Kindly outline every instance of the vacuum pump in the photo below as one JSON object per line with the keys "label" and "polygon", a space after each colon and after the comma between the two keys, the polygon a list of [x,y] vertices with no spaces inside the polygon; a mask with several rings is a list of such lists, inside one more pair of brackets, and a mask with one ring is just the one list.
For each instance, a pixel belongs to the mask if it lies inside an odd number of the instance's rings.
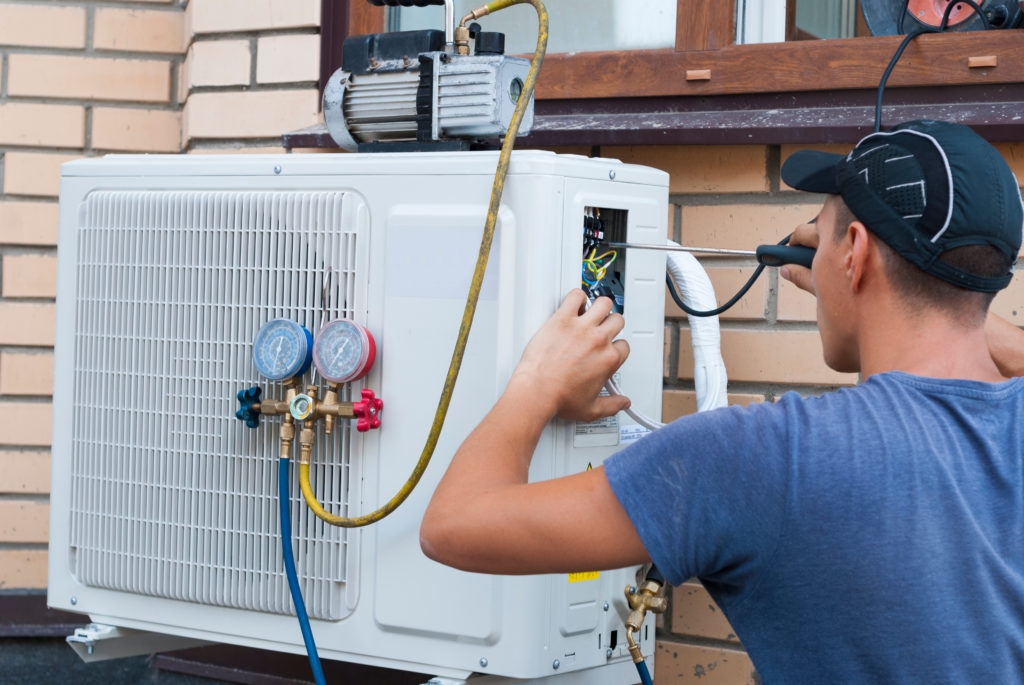
{"label": "vacuum pump", "polygon": [[[503,33],[483,31],[478,24],[465,25],[478,15],[468,14],[457,28],[454,23],[453,0],[370,0],[376,5],[446,5],[446,31],[428,30],[352,36],[343,43],[342,67],[329,78],[324,91],[323,108],[325,121],[332,139],[342,148],[353,151],[402,150],[469,150],[474,142],[502,136],[508,128],[530,68],[529,59],[504,56],[505,37]],[[533,124],[533,105],[530,101],[519,132],[528,134]]]}

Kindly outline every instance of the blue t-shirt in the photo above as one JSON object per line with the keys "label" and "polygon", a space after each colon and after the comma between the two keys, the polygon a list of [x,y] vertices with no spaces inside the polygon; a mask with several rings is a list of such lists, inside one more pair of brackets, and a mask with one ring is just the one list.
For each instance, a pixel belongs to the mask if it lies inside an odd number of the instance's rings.
{"label": "blue t-shirt", "polygon": [[926,378],[891,372],[872,376],[863,385],[808,399],[789,392],[777,403],[724,409],[682,418],[610,458],[605,464],[607,477],[656,565],[673,585],[696,575],[723,609],[765,683],[1024,683],[1024,377],[997,384]]}

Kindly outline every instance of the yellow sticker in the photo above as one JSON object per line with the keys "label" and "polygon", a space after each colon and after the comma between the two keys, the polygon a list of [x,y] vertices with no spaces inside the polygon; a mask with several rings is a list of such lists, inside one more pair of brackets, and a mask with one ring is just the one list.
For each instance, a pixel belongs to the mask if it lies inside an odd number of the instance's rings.
{"label": "yellow sticker", "polygon": [[586,469],[586,471],[590,471],[594,469],[593,468],[592,463],[588,463],[588,465]]}
{"label": "yellow sticker", "polygon": [[568,582],[573,583],[599,579],[599,572],[595,571],[593,572],[588,572],[572,573],[568,575]]}

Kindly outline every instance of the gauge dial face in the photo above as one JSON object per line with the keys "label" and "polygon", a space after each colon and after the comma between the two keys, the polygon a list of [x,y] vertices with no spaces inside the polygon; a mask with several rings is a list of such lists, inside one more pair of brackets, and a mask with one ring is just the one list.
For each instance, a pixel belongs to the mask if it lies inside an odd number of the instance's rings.
{"label": "gauge dial face", "polygon": [[375,343],[372,336],[366,328],[348,319],[337,319],[326,324],[318,334],[313,355],[315,365],[325,379],[333,383],[347,383],[361,378],[370,370],[375,358]]}
{"label": "gauge dial face", "polygon": [[282,317],[268,322],[261,327],[254,342],[253,351],[253,360],[257,369],[262,375],[271,380],[282,380],[303,374],[309,367],[311,359],[312,337],[308,330],[294,322]]}

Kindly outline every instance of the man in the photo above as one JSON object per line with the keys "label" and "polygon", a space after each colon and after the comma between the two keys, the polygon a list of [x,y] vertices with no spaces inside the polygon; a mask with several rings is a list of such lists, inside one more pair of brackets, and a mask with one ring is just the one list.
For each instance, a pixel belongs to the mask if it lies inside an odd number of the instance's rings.
{"label": "man", "polygon": [[624,323],[601,298],[583,313],[584,293],[575,290],[530,342],[497,405],[458,450],[426,513],[421,531],[423,550],[442,563],[480,572],[537,573],[620,567],[653,560],[671,584],[697,575],[719,604],[745,646],[765,683],[1020,682],[1024,669],[1024,378],[1007,380],[999,368],[1014,368],[1024,354],[1013,329],[993,328],[1004,358],[997,365],[986,346],[986,311],[994,292],[1006,285],[1020,248],[1024,214],[1016,180],[997,151],[966,127],[940,122],[912,122],[863,140],[847,157],[804,151],[787,160],[782,177],[795,188],[830,194],[815,222],[798,230],[797,238],[818,246],[808,282],[799,267],[786,270],[789,277],[815,290],[825,359],[834,370],[861,373],[863,384],[815,399],[788,393],[778,402],[687,416],[609,458],[603,468],[547,482],[527,483],[527,468],[542,428],[553,418],[590,420],[622,410],[628,399],[598,396],[601,386],[629,355],[626,342],[614,340]]}

